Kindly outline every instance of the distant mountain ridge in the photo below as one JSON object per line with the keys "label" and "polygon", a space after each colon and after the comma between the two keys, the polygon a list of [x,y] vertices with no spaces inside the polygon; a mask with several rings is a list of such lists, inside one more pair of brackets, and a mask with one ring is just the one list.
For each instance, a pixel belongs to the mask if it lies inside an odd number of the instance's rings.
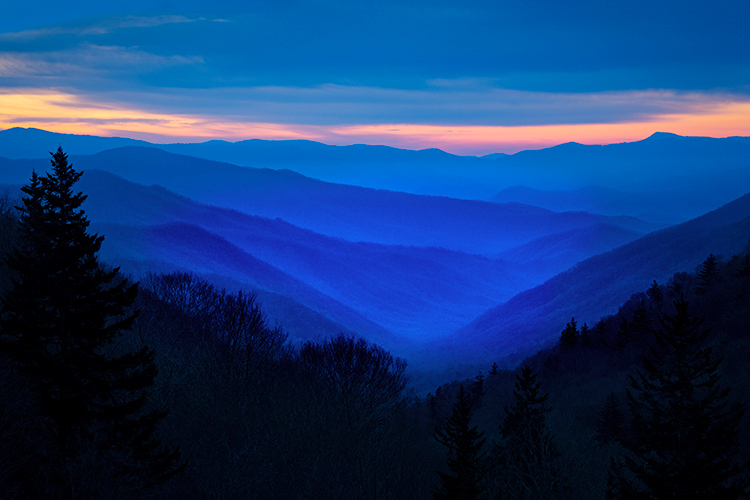
{"label": "distant mountain ridge", "polygon": [[[746,195],[724,206],[725,196],[750,185],[746,138],[720,140],[657,135],[639,143],[594,147],[571,144],[516,155],[468,159],[485,163],[487,186],[492,187],[500,172],[506,184],[520,176],[544,178],[558,188],[545,191],[533,186],[493,193],[527,197],[558,211],[512,201],[503,203],[413,194],[323,182],[286,169],[252,168],[171,153],[158,148],[128,145],[90,155],[70,155],[75,168],[86,171],[80,188],[91,194],[86,210],[92,215],[92,227],[104,230],[107,241],[103,256],[133,271],[192,270],[233,287],[256,287],[277,318],[291,317],[299,338],[337,329],[368,338],[400,353],[408,352],[418,364],[435,359],[444,365],[517,359],[553,342],[570,316],[592,323],[654,280],[665,281],[674,272],[692,269],[710,253],[729,255],[741,251],[750,239],[750,201]],[[627,211],[676,206],[675,218],[699,209],[712,199],[722,199],[721,208],[683,224],[651,233],[662,226],[627,216],[604,216],[575,210],[620,205]],[[636,184],[649,169],[659,185],[645,184],[639,192],[615,191],[607,185],[570,191],[574,181],[558,181],[565,168],[579,181],[606,175],[591,171],[599,164],[618,171],[615,177]],[[32,169],[42,172],[49,168],[49,159],[0,159],[0,183],[26,184]],[[437,150],[407,153],[425,160],[424,165],[449,159],[435,170],[416,170],[403,175],[424,176],[425,172],[455,169],[454,157]],[[375,152],[376,164],[401,156],[399,149],[360,147],[339,150],[356,158],[359,150]],[[327,159],[329,145],[298,143],[299,152],[310,149]],[[581,199],[593,193],[604,205]],[[692,172],[679,171],[681,160]],[[271,151],[279,145],[260,142]],[[469,169],[468,178],[480,171]]]}
{"label": "distant mountain ridge", "polygon": [[555,342],[566,323],[574,316],[580,324],[587,321],[590,327],[603,315],[616,313],[615,309],[634,293],[646,290],[653,280],[664,283],[676,272],[691,271],[711,253],[728,258],[747,249],[750,244],[750,193],[693,220],[649,234],[614,250],[592,257],[577,264],[570,269],[496,307],[489,310],[455,333],[452,339],[443,346],[445,356],[455,360],[490,360],[510,357],[517,360]]}
{"label": "distant mountain ridge", "polygon": [[[331,146],[310,141],[267,141],[255,139],[237,142],[211,141],[195,144],[151,145],[165,151],[259,168],[289,169],[320,180],[417,194],[440,195],[455,198],[488,200],[504,189],[520,185],[536,189],[572,190],[595,185],[637,194],[644,194],[671,207],[680,221],[695,217],[719,205],[744,194],[743,187],[750,184],[750,137],[734,137],[719,139],[700,137],[685,137],[664,133],[656,133],[646,139],[636,142],[596,146],[568,143],[544,149],[523,151],[512,155],[490,155],[485,157],[455,156],[436,149],[416,151],[369,145]],[[0,156],[12,159],[41,158],[61,144],[73,155],[94,154],[114,147],[150,145],[142,141],[57,134],[31,129],[14,129],[0,131]],[[638,206],[627,205],[621,214],[637,215]]]}
{"label": "distant mountain ridge", "polygon": [[[238,210],[248,214],[280,219],[324,235],[342,238],[351,241],[363,241],[391,245],[434,247],[495,257],[501,253],[540,237],[573,229],[581,229],[602,223],[613,224],[642,234],[660,227],[631,217],[608,217],[580,212],[560,214],[544,209],[518,204],[504,204],[418,195],[321,182],[287,170],[255,169],[168,153],[154,148],[126,147],[87,156],[70,156],[77,169],[103,169],[134,182],[146,185],[156,184],[201,203]],[[44,160],[0,160],[5,182],[25,183],[32,168],[43,171],[49,164]]]}
{"label": "distant mountain ridge", "polygon": [[675,210],[670,204],[657,197],[643,194],[629,193],[599,186],[589,186],[572,190],[545,190],[535,189],[525,186],[513,186],[503,190],[489,200],[498,203],[520,203],[556,211],[582,211],[604,215],[615,215],[628,214],[646,220],[673,224],[680,222],[680,212]]}
{"label": "distant mountain ridge", "polygon": [[[112,151],[119,161],[102,161],[102,155],[72,158],[73,165],[85,172],[78,187],[88,195],[84,208],[92,221],[92,229],[102,231],[106,238],[102,255],[108,261],[138,275],[147,272],[179,270],[197,272],[233,287],[255,288],[268,301],[271,317],[285,324],[300,339],[310,334],[298,318],[302,314],[318,332],[326,325],[336,331],[353,332],[391,348],[399,355],[414,351],[421,344],[451,332],[494,304],[505,300],[584,257],[634,238],[639,234],[626,229],[611,237],[602,222],[620,220],[581,213],[560,214],[521,205],[509,205],[515,215],[530,212],[551,220],[537,219],[534,230],[547,237],[566,225],[573,234],[582,230],[585,242],[570,241],[569,235],[546,245],[547,252],[564,254],[553,259],[557,269],[536,269],[539,263],[524,264],[520,249],[514,262],[432,247],[355,242],[318,234],[276,218],[260,217],[237,211],[201,204],[158,185],[144,186],[88,166],[101,165],[115,170],[122,161],[130,174],[147,175],[157,167],[139,156],[122,155],[123,150]],[[275,201],[293,212],[314,212],[319,205],[315,192],[321,185],[333,188],[331,204],[355,211],[347,204],[362,198],[347,191],[367,192],[374,210],[404,196],[412,205],[426,203],[425,214],[450,214],[455,204],[488,210],[490,219],[504,212],[502,206],[490,203],[406,195],[321,183],[290,172],[263,170],[258,174],[268,177],[259,189],[265,191],[277,175],[282,181],[276,190],[291,189],[292,194]],[[0,180],[15,181],[28,177],[32,167],[41,172],[46,168],[45,160],[0,160]],[[455,222],[454,238],[469,237],[470,220],[482,212],[474,210]],[[186,180],[185,164],[178,161],[158,174]],[[229,177],[227,183],[235,191],[254,197],[253,190]],[[161,159],[175,156],[154,149],[128,148],[124,151],[154,153]],[[254,170],[219,163],[220,167],[250,176]],[[403,229],[406,233],[417,233],[418,222]],[[430,225],[444,228],[445,221],[433,220]],[[213,162],[196,160],[199,165],[215,166]],[[285,182],[290,178],[302,184],[296,187]],[[207,180],[199,185],[210,189],[212,184]],[[498,241],[511,237],[500,232]],[[214,168],[205,171],[222,177]],[[627,223],[644,224],[625,218]],[[290,202],[297,198],[303,205]],[[398,213],[399,206],[389,208]]]}

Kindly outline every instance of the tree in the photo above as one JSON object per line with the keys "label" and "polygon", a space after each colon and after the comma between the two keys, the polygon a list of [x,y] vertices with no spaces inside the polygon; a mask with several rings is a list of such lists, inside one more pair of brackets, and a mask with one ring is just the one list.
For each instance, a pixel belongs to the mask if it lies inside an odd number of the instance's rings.
{"label": "tree", "polygon": [[[4,295],[0,320],[0,346],[15,362],[33,386],[45,417],[53,423],[54,449],[62,476],[93,447],[100,451],[98,467],[111,477],[118,477],[136,491],[176,474],[179,452],[162,447],[154,435],[156,425],[165,413],[146,409],[146,391],[157,376],[152,352],[146,346],[135,352],[118,353],[114,341],[130,328],[136,316],[130,309],[137,293],[137,286],[121,278],[117,268],[106,270],[96,258],[104,237],[87,233],[89,223],[81,206],[87,196],[79,192],[74,194],[73,187],[82,175],[68,163],[66,154],[59,148],[52,156],[52,172],[43,177],[33,173],[29,185],[24,186],[19,225],[19,244],[5,259],[12,275],[12,288]],[[69,477],[62,481],[75,481]]]}
{"label": "tree", "polygon": [[558,344],[561,348],[565,349],[574,348],[579,338],[579,333],[575,319],[576,318],[571,318],[571,320],[566,326],[561,333],[560,338]]}
{"label": "tree", "polygon": [[436,432],[434,438],[448,448],[448,455],[447,462],[450,473],[446,474],[439,471],[441,487],[433,492],[433,497],[437,500],[475,500],[481,498],[485,490],[483,480],[486,472],[483,462],[482,448],[486,440],[482,432],[478,432],[476,426],[470,427],[472,406],[464,389],[461,385],[457,399],[453,406],[452,413],[446,424],[445,428]]}
{"label": "tree", "polygon": [[552,410],[547,404],[548,394],[541,395],[541,384],[536,380],[537,376],[529,365],[525,365],[517,376],[513,394],[515,402],[510,408],[506,407],[504,420],[500,427],[503,443],[495,449],[498,456],[497,467],[499,478],[501,482],[502,498],[521,499],[556,498],[564,498],[568,489],[561,465],[561,455],[554,437],[548,428],[545,416]]}
{"label": "tree", "polygon": [[699,267],[696,274],[696,286],[695,291],[699,294],[704,294],[719,280],[718,265],[718,258],[712,254],[710,254]]}
{"label": "tree", "polygon": [[581,345],[585,348],[589,347],[591,343],[591,339],[590,330],[586,323],[584,323],[580,330],[579,339]]}
{"label": "tree", "polygon": [[614,337],[614,345],[615,349],[619,351],[624,349],[628,345],[632,339],[633,335],[632,334],[631,324],[626,317],[622,316],[620,320],[619,328]]}
{"label": "tree", "polygon": [[593,345],[600,349],[603,348],[609,347],[610,340],[609,337],[609,329],[606,322],[602,317],[597,323],[594,327],[593,332],[593,337],[592,341]]}
{"label": "tree", "polygon": [[327,394],[337,414],[337,419],[350,429],[377,428],[388,418],[393,410],[404,403],[404,392],[408,379],[405,374],[406,362],[399,358],[395,358],[384,349],[363,339],[355,339],[350,336],[340,335],[323,343],[307,342],[299,350],[298,361],[307,379],[320,384],[320,393]]}
{"label": "tree", "polygon": [[609,486],[634,498],[683,499],[735,499],[747,494],[748,480],[733,460],[738,451],[738,432],[743,410],[739,404],[728,405],[728,389],[720,387],[718,369],[721,361],[713,359],[711,347],[704,345],[710,330],[702,327],[703,320],[691,317],[686,300],[680,299],[675,302],[676,315],[660,317],[661,328],[656,336],[657,346],[650,345],[641,370],[632,378],[627,393],[632,420],[632,437],[624,442],[627,449],[623,464],[629,475],[617,471]]}
{"label": "tree", "polygon": [[664,299],[664,294],[661,288],[656,280],[653,281],[646,293],[650,300],[657,305],[657,308],[661,309]]}

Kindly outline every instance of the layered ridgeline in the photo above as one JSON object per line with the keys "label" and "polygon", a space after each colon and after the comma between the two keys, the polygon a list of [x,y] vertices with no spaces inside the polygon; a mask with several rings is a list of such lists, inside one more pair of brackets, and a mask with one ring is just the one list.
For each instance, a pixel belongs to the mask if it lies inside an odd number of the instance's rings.
{"label": "layered ridgeline", "polygon": [[[199,160],[206,165],[205,173],[227,177],[226,198],[242,199],[240,193],[257,191],[252,200],[269,200],[262,208],[277,216],[315,215],[323,201],[348,218],[353,211],[381,227],[398,226],[397,245],[354,241],[322,235],[281,220],[198,203],[158,186],[146,187],[97,169],[86,170],[79,187],[90,196],[84,206],[96,230],[106,235],[101,256],[139,277],[147,272],[188,271],[201,274],[229,288],[249,287],[257,291],[268,314],[299,339],[341,332],[355,333],[392,349],[400,355],[411,355],[424,343],[454,331],[485,310],[538,283],[583,258],[631,240],[643,233],[630,228],[649,228],[649,224],[630,218],[610,218],[582,213],[561,214],[516,204],[506,206],[489,203],[410,195],[327,184],[287,172],[262,171],[222,165],[230,173],[211,170],[214,164]],[[415,244],[427,240],[463,248],[467,241],[485,241],[486,249],[508,249],[513,259],[501,259],[450,249]],[[34,168],[42,170],[41,161],[4,160],[0,166],[4,181],[18,181]],[[130,157],[128,163],[156,176],[172,173],[178,180],[187,178],[148,162],[151,154],[163,159],[166,153],[151,149],[124,150],[132,153],[145,152],[144,158]],[[288,178],[296,178],[308,195],[284,193]],[[77,168],[99,159],[101,165],[111,168],[118,162],[102,162],[98,156],[75,158]],[[399,218],[398,204],[385,211],[378,209],[400,199],[416,210],[402,210]],[[429,217],[431,213],[452,222],[441,225]],[[212,177],[196,168],[202,177],[207,185]],[[180,160],[190,160],[179,156],[171,165],[178,170]],[[385,238],[371,230],[370,239]],[[541,251],[533,242],[545,241]],[[259,182],[257,176],[266,176],[266,183]]]}
{"label": "layered ridgeline", "polygon": [[[594,188],[571,191],[546,191],[493,187],[494,202],[425,196],[321,182],[288,170],[247,168],[133,145],[128,140],[105,139],[119,148],[90,155],[70,155],[76,168],[86,171],[80,186],[90,196],[85,207],[96,229],[106,236],[102,256],[134,273],[183,270],[200,273],[227,288],[255,288],[269,315],[299,339],[343,332],[363,336],[409,358],[412,364],[484,363],[527,354],[555,337],[570,316],[607,314],[630,295],[655,279],[664,281],[675,271],[697,265],[708,253],[729,254],[742,250],[749,238],[741,231],[728,230],[720,235],[672,228],[606,254],[686,213],[672,202],[649,194]],[[728,146],[716,155],[716,172],[737,172],[718,181],[734,180],[736,189],[742,189],[739,152],[746,140],[704,141],[708,148]],[[0,183],[27,183],[31,170],[45,171],[50,163],[46,159],[0,160]],[[530,155],[574,154],[608,150],[566,144]],[[692,139],[660,135],[637,144],[640,149]],[[658,174],[675,182],[661,182],[660,187],[682,185],[679,173],[665,166]],[[549,164],[529,171],[553,182],[558,172]],[[703,229],[721,232],[726,225],[720,216]],[[74,136],[87,148],[102,139]],[[617,213],[640,213],[657,224]],[[666,234],[663,245],[647,239]],[[287,143],[276,142],[266,144],[268,151]],[[504,156],[469,161],[500,161]],[[632,170],[635,179],[643,169],[637,165]],[[710,187],[715,178],[706,178],[702,185]],[[695,198],[685,198],[695,211]],[[69,137],[53,136],[58,142]]]}
{"label": "layered ridgeline", "polygon": [[[575,229],[590,228],[597,224],[608,223],[636,233],[648,232],[660,226],[630,217],[606,217],[585,213],[554,213],[548,210],[519,204],[501,204],[433,196],[424,196],[323,182],[286,170],[254,169],[167,153],[153,148],[125,147],[88,156],[70,155],[77,167],[82,170],[103,169],[133,182],[146,185],[157,184],[196,201],[264,217],[277,218],[322,234],[354,241],[364,241],[392,245],[408,245],[437,247],[492,257],[538,238]],[[43,169],[45,160],[4,162],[3,170],[15,172],[16,183],[33,168]]]}
{"label": "layered ridgeline", "polygon": [[[80,188],[90,195],[85,207],[96,229],[106,235],[103,256],[133,273],[183,270],[200,273],[231,288],[245,287],[257,290],[270,316],[299,338],[350,331],[391,348],[401,355],[410,355],[423,344],[456,330],[487,309],[540,282],[584,258],[618,246],[652,229],[653,225],[628,217],[607,217],[583,213],[559,213],[519,204],[502,204],[407,194],[325,183],[292,172],[245,168],[166,153],[152,148],[122,148],[93,155],[71,157],[76,167],[85,171]],[[3,160],[3,181],[23,183],[33,169],[44,171],[45,160]],[[236,209],[230,210],[195,202],[160,187],[139,185],[92,167],[101,167],[145,184],[162,184],[198,200]]]}
{"label": "layered ridgeline", "polygon": [[[167,144],[155,146],[165,151],[258,168],[289,169],[314,178],[332,182],[420,194],[439,195],[456,198],[489,200],[508,187],[519,186],[547,190],[576,190],[593,186],[595,191],[620,190],[625,196],[616,196],[617,207],[604,200],[601,207],[582,206],[578,201],[588,193],[574,193],[571,202],[556,207],[561,210],[593,210],[597,213],[654,217],[653,221],[680,222],[699,215],[743,194],[750,179],[750,138],[737,137],[722,139],[677,136],[672,134],[657,133],[642,141],[601,146],[570,143],[540,150],[524,151],[511,155],[496,154],[483,157],[457,156],[437,150],[410,151],[382,146],[331,146],[309,141],[274,141],[252,140],[236,142],[210,141],[198,144]],[[127,139],[55,134],[39,130],[14,128],[0,132],[0,156],[8,158],[41,158],[62,143],[72,154],[93,154],[117,147],[150,145],[144,142]],[[516,197],[501,201],[523,201]]]}
{"label": "layered ridgeline", "polygon": [[486,364],[498,359],[520,360],[544,347],[549,347],[557,341],[564,326],[574,316],[580,325],[587,321],[590,327],[603,316],[617,312],[617,308],[633,294],[647,289],[652,282],[667,283],[676,273],[694,269],[711,254],[727,259],[748,249],[750,242],[750,193],[707,214],[684,223],[654,232],[614,250],[587,259],[540,285],[517,295],[510,300],[488,311],[457,332],[452,339],[442,345],[443,359]]}

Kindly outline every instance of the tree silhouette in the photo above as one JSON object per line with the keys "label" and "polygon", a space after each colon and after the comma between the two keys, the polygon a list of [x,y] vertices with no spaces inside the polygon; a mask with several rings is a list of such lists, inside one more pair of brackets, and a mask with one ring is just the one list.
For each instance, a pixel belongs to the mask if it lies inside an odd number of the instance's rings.
{"label": "tree silhouette", "polygon": [[515,403],[505,410],[506,415],[500,427],[503,442],[496,450],[498,457],[497,464],[501,482],[502,498],[522,499],[553,498],[564,498],[568,489],[561,468],[561,455],[554,437],[547,427],[546,416],[552,409],[547,405],[548,394],[541,395],[541,384],[536,380],[537,376],[529,365],[525,365],[516,377],[515,389],[513,393]]}
{"label": "tree silhouette", "polygon": [[695,291],[699,294],[705,294],[715,284],[719,277],[718,268],[718,258],[712,254],[710,254],[699,267],[696,276],[696,286]]}
{"label": "tree silhouette", "polygon": [[582,347],[587,348],[591,345],[591,337],[590,330],[587,324],[588,323],[584,323],[580,329],[579,338],[579,342]]}
{"label": "tree silhouette", "polygon": [[609,347],[610,342],[609,335],[608,326],[603,318],[598,321],[594,327],[593,332],[592,344],[596,347],[601,349]]}
{"label": "tree silhouette", "polygon": [[561,333],[558,344],[561,348],[565,349],[569,349],[575,347],[579,339],[579,332],[577,328],[577,324],[575,318],[571,318],[571,322],[567,323],[565,328]]}
{"label": "tree silhouette", "polygon": [[[624,457],[623,464],[629,475],[616,466],[609,486],[629,498],[691,499],[735,499],[747,494],[747,479],[733,460],[738,451],[738,433],[743,411],[739,404],[728,405],[728,389],[720,387],[718,369],[721,361],[712,359],[712,349],[704,344],[711,329],[702,328],[703,320],[691,317],[686,300],[675,300],[676,315],[660,317],[661,329],[656,336],[657,346],[650,346],[641,371],[631,381],[627,393],[632,419],[632,437],[624,442],[629,452]],[[618,496],[610,492],[610,499]]]}
{"label": "tree silhouette", "polygon": [[447,463],[450,470],[449,474],[438,472],[441,482],[441,487],[433,492],[433,497],[437,500],[474,500],[482,498],[485,489],[483,483],[485,472],[482,450],[485,440],[482,432],[478,432],[476,426],[470,427],[472,406],[462,385],[457,400],[454,404],[452,413],[443,430],[438,430],[434,436],[437,441],[448,448],[448,456]]}
{"label": "tree silhouette", "polygon": [[664,294],[661,288],[656,280],[653,280],[652,284],[651,284],[646,293],[652,302],[656,304],[657,308],[661,309],[664,299]]}
{"label": "tree silhouette", "polygon": [[67,471],[93,449],[100,450],[101,463],[95,464],[111,478],[118,477],[135,492],[166,479],[177,471],[178,452],[162,448],[154,435],[155,426],[165,413],[146,410],[146,389],[153,384],[156,373],[152,352],[146,347],[134,352],[118,353],[113,341],[131,327],[136,314],[128,310],[137,295],[137,284],[130,284],[119,276],[118,269],[105,270],[96,258],[104,237],[87,233],[89,222],[80,208],[87,196],[72,191],[82,173],[74,170],[60,147],[52,156],[52,172],[43,177],[33,173],[29,184],[21,189],[25,195],[20,208],[19,245],[8,255],[7,262],[12,274],[12,289],[5,294],[0,319],[0,345],[17,363],[21,371],[31,381],[44,414],[53,424],[54,443],[49,444],[55,451],[63,479]]}

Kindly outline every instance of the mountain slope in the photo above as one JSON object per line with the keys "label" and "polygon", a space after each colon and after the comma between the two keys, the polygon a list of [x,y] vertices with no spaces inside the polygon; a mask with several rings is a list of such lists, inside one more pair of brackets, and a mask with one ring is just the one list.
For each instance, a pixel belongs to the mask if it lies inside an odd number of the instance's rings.
{"label": "mountain slope", "polygon": [[[178,268],[197,272],[282,294],[287,293],[290,299],[315,309],[308,296],[313,290],[330,298],[386,329],[397,333],[408,342],[419,343],[454,330],[497,302],[503,301],[544,278],[534,270],[503,261],[449,250],[425,247],[388,246],[370,243],[356,243],[317,234],[277,219],[269,219],[197,203],[158,186],[144,187],[100,170],[87,170],[76,187],[89,195],[83,207],[96,228],[107,223],[105,248],[112,264],[118,264],[118,258],[127,260],[129,269],[167,270]],[[284,274],[262,273],[259,278],[218,263],[231,257],[218,255],[220,247],[233,255],[240,251],[264,264]],[[173,240],[165,239],[165,226],[180,235],[184,249],[178,251]],[[292,278],[309,287],[289,287],[279,290],[274,288]],[[186,236],[199,229],[206,231],[205,238]],[[162,226],[158,239],[148,229]],[[192,264],[184,256],[189,255],[196,261]],[[355,330],[355,325],[345,324],[348,329]]]}
{"label": "mountain slope", "polygon": [[194,225],[176,222],[166,224],[143,226],[129,226],[107,223],[92,223],[92,230],[105,235],[100,257],[106,262],[116,263],[124,272],[140,276],[147,272],[163,272],[184,271],[201,275],[218,284],[238,288],[250,288],[256,292],[271,321],[279,321],[288,332],[300,339],[310,339],[317,335],[326,336],[340,333],[351,333],[363,336],[390,348],[400,350],[403,342],[390,332],[348,307],[240,249],[220,237]]}
{"label": "mountain slope", "polygon": [[[390,245],[436,247],[491,257],[540,237],[602,223],[610,223],[642,234],[659,227],[631,217],[608,217],[580,212],[560,213],[519,204],[503,204],[392,192],[328,183],[311,179],[287,170],[253,169],[167,153],[154,148],[120,148],[89,156],[74,157],[71,162],[80,170],[103,169],[134,182],[146,185],[158,184],[196,201],[270,218],[280,218],[295,225],[326,235],[354,241],[365,241]],[[49,164],[42,160],[30,161],[0,159],[0,182],[27,182],[31,167],[43,172]]]}
{"label": "mountain slope", "polygon": [[[364,314],[375,322],[410,337],[443,334],[455,329],[493,304],[506,299],[540,280],[540,275],[503,261],[448,250],[422,247],[389,246],[369,243],[356,243],[320,235],[277,219],[268,219],[196,203],[157,186],[146,187],[131,183],[106,172],[89,169],[78,184],[89,196],[84,207],[93,221],[135,225],[150,225],[180,222],[200,227],[220,237],[265,262]],[[158,243],[151,242],[153,255],[158,256]],[[199,246],[203,243],[196,239],[192,246]]]}
{"label": "mountain slope", "polygon": [[559,212],[566,211],[584,211],[604,215],[628,215],[645,220],[672,224],[681,222],[680,212],[655,196],[649,196],[644,194],[628,193],[619,190],[606,188],[599,186],[588,186],[583,188],[571,190],[543,190],[522,186],[513,186],[503,190],[489,200],[498,203],[522,203]]}
{"label": "mountain slope", "polygon": [[454,334],[443,347],[443,355],[452,359],[471,359],[498,360],[508,356],[518,359],[556,340],[567,321],[573,316],[581,323],[594,324],[602,315],[610,314],[634,292],[645,290],[654,279],[664,284],[674,273],[694,268],[711,253],[728,257],[742,251],[750,240],[750,193],[706,215],[685,223],[652,233],[615,250],[589,258],[541,285],[521,293],[507,302],[488,311]]}
{"label": "mountain slope", "polygon": [[500,258],[514,263],[548,276],[552,276],[564,271],[579,262],[589,257],[617,248],[642,236],[640,233],[628,230],[615,225],[603,223],[594,225],[584,229],[566,231],[539,238],[500,254]]}

